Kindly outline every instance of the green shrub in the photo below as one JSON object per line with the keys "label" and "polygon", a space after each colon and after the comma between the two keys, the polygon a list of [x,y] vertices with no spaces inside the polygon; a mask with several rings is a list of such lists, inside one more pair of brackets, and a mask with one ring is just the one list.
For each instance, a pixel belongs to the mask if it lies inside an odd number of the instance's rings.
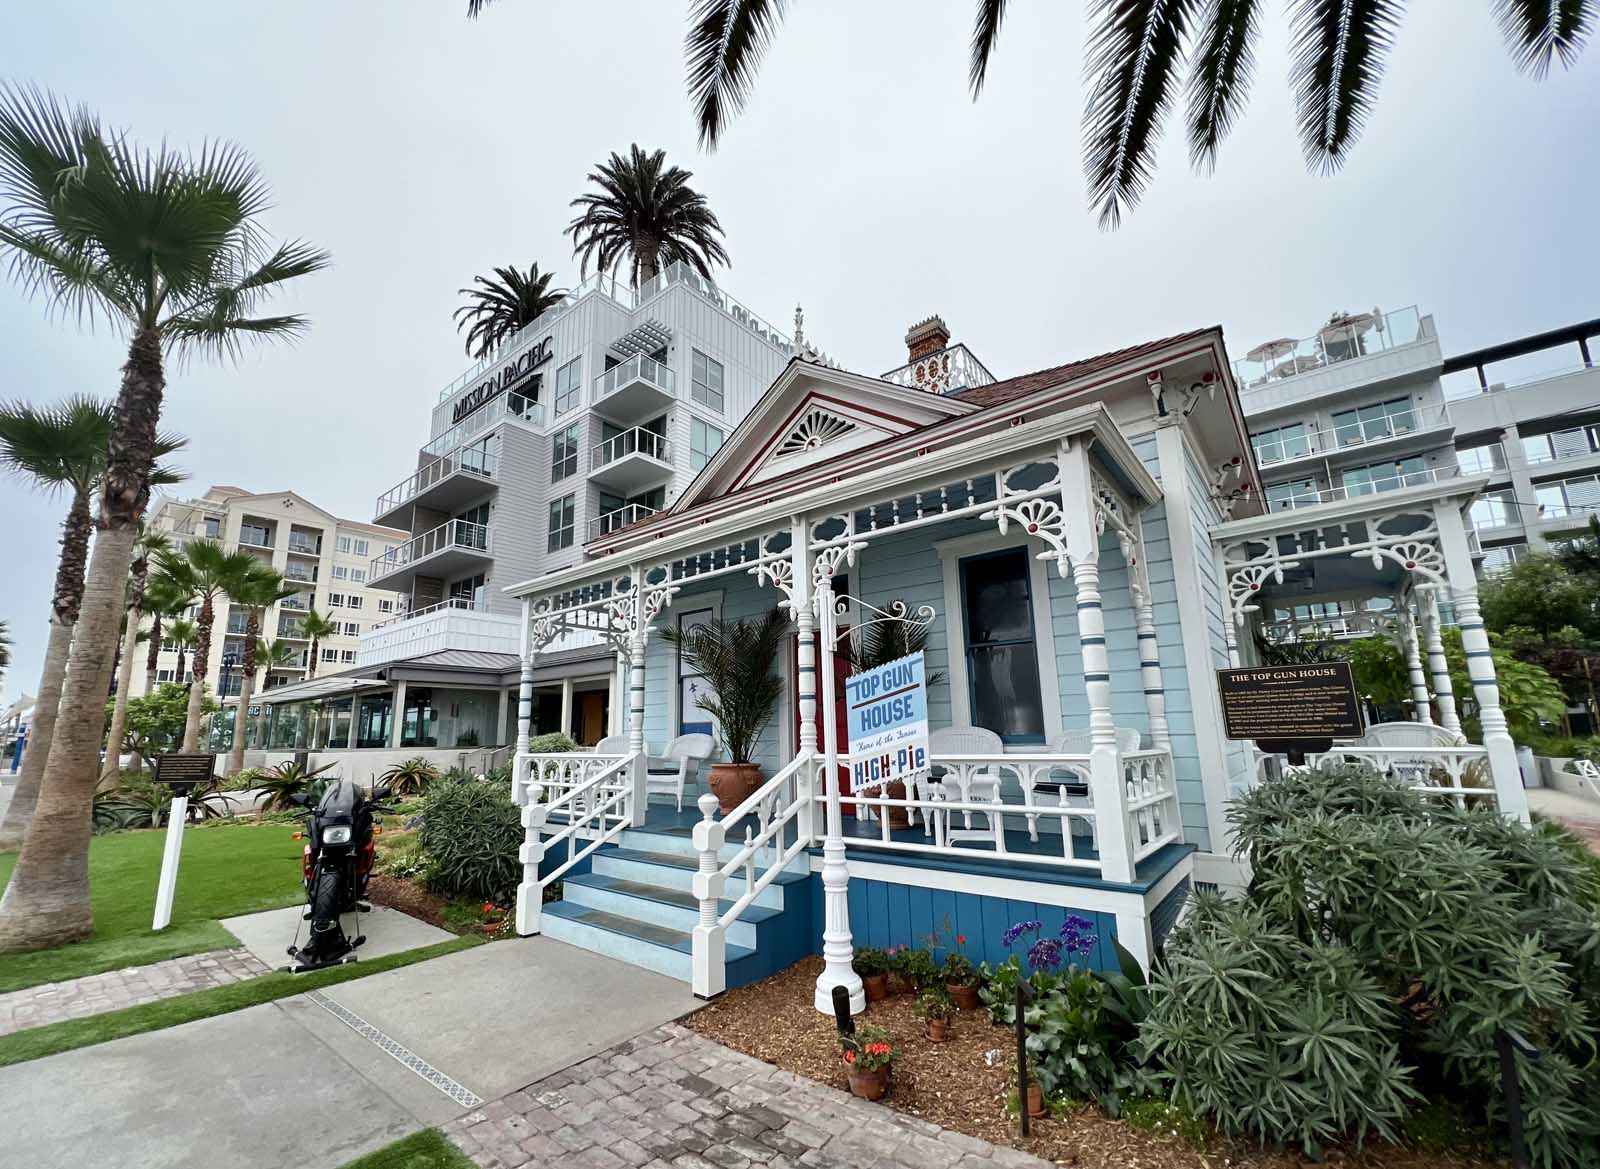
{"label": "green shrub", "polygon": [[415,832],[392,833],[379,837],[379,849],[374,868],[379,874],[417,881],[425,885],[431,884],[435,877],[435,867],[430,855],[423,850],[420,834]]}
{"label": "green shrub", "polygon": [[518,808],[502,785],[447,778],[429,788],[424,801],[419,843],[435,865],[429,886],[446,895],[495,902],[511,899],[522,875],[518,852],[524,837]]}
{"label": "green shrub", "polygon": [[854,950],[852,958],[852,965],[856,973],[863,978],[887,974],[890,967],[890,958],[885,950],[875,947],[859,947]]}
{"label": "green shrub", "polygon": [[267,773],[267,769],[258,767],[245,767],[228,777],[223,784],[223,790],[230,791],[238,791],[254,789],[260,786],[262,779]]}
{"label": "green shrub", "polygon": [[568,735],[558,732],[531,737],[529,744],[529,752],[538,754],[572,752],[584,749]]}
{"label": "green shrub", "polygon": [[935,984],[938,978],[939,968],[930,950],[901,945],[888,950],[890,971],[902,979],[910,988],[919,993],[926,988]]}
{"label": "green shrub", "polygon": [[307,769],[292,761],[287,761],[274,768],[263,771],[258,778],[256,785],[267,793],[260,807],[263,812],[291,810],[299,806],[293,802],[295,796],[303,796],[309,805],[315,804],[334,777],[327,775],[338,764],[330,763],[314,769]]}
{"label": "green shrub", "polygon": [[1202,1146],[1208,1134],[1205,1125],[1181,1107],[1156,1097],[1147,1096],[1128,1101],[1123,1105],[1121,1117],[1130,1127],[1154,1136],[1180,1140],[1192,1146]]}
{"label": "green shrub", "polygon": [[1520,1065],[1530,1153],[1540,1167],[1595,1165],[1600,1134],[1600,884],[1557,829],[1543,824],[1528,829],[1487,809],[1457,810],[1358,768],[1301,772],[1258,786],[1229,811],[1241,849],[1248,849],[1256,872],[1247,902],[1203,898],[1166,946],[1166,965],[1153,984],[1153,1009],[1143,1032],[1150,1052],[1172,1077],[1174,1098],[1228,1131],[1253,1133],[1264,1140],[1295,1139],[1310,1151],[1341,1132],[1395,1134],[1421,1083],[1436,1085],[1498,1129],[1502,1124],[1495,1033],[1514,1027],[1545,1053]]}
{"label": "green shrub", "polygon": [[380,775],[380,782],[388,785],[392,795],[402,798],[421,794],[428,786],[441,778],[440,770],[424,757],[415,757],[392,766]]}

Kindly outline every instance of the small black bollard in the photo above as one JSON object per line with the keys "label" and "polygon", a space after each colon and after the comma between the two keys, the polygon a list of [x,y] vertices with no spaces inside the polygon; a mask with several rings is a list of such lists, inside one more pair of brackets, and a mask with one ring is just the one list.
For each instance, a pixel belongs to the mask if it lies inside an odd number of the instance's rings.
{"label": "small black bollard", "polygon": [[1518,1055],[1537,1060],[1542,1052],[1518,1032],[1507,1028],[1496,1031],[1496,1043],[1499,1054],[1503,1097],[1507,1119],[1513,1169],[1528,1169],[1520,1086],[1516,1060]]}
{"label": "small black bollard", "polygon": [[850,1009],[850,995],[848,989],[840,984],[832,989],[831,994],[837,1029],[841,1037],[851,1036],[855,1035],[855,1024]]}
{"label": "small black bollard", "polygon": [[1020,1129],[1021,1135],[1025,1137],[1030,1134],[1030,1121],[1027,1098],[1028,1090],[1028,1066],[1026,1046],[1026,1036],[1025,1009],[1032,997],[1031,985],[1025,976],[1019,978],[1017,985],[1016,1020],[1016,1032]]}

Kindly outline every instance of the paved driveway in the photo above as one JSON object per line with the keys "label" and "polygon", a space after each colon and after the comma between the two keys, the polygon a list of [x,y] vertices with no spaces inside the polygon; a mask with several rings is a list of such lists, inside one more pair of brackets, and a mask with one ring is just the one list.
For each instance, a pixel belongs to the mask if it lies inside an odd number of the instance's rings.
{"label": "paved driveway", "polygon": [[331,1169],[422,1126],[439,1124],[694,1009],[696,1003],[684,984],[547,939],[535,938],[482,946],[316,993],[0,1070],[0,1113],[5,1119],[0,1162],[38,1169],[81,1169],[89,1149],[97,1169]]}

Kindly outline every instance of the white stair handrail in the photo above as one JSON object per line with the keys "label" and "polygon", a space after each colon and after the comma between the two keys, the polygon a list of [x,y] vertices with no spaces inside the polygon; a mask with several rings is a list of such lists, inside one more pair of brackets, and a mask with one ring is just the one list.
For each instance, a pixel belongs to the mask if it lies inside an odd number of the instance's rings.
{"label": "white stair handrail", "polygon": [[[633,774],[636,754],[597,756],[592,753],[571,753],[563,755],[519,755],[515,774],[527,777],[521,818],[526,837],[518,853],[523,867],[523,879],[518,888],[516,926],[519,936],[540,933],[544,888],[559,880],[577,864],[623,833],[632,824],[634,791]],[[566,843],[567,860],[541,878],[539,871],[546,854]],[[561,790],[545,803],[546,781]],[[556,828],[550,821],[552,812],[565,817]],[[555,830],[546,838],[544,832],[554,826]]]}

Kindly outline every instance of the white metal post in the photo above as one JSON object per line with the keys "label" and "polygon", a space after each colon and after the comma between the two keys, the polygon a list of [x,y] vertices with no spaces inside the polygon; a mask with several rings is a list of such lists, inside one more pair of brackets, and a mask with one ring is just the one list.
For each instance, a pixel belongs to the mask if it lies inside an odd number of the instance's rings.
{"label": "white metal post", "polygon": [[[642,626],[642,612],[635,612],[635,629],[629,635],[629,693],[630,699],[629,750],[632,755],[630,781],[632,785],[631,814],[631,827],[643,828],[647,819],[646,750],[644,735],[645,697],[645,636]],[[637,600],[637,605],[643,606],[642,594]]]}
{"label": "white metal post", "polygon": [[534,655],[531,625],[531,602],[525,597],[522,602],[522,615],[519,652],[520,661],[517,725],[512,774],[512,794],[514,801],[520,804],[524,802],[528,779],[526,756],[529,750],[532,718]]}
{"label": "white metal post", "polygon": [[561,701],[561,720],[560,733],[572,737],[572,712],[574,691],[573,686],[573,680],[570,676],[562,678]]}
{"label": "white metal post", "polygon": [[187,815],[188,800],[186,796],[175,795],[170,802],[168,823],[153,919],[152,930],[159,931],[165,928],[171,920],[182,845],[182,834]]}
{"label": "white metal post", "polygon": [[1419,723],[1432,724],[1431,703],[1422,661],[1420,641],[1409,598],[1402,596],[1395,600],[1401,612],[1403,640],[1409,682],[1416,719]]}
{"label": "white metal post", "polygon": [[691,951],[691,992],[701,998],[710,998],[726,990],[725,927],[719,924],[719,910],[726,879],[721,872],[720,854],[725,834],[725,825],[714,818],[720,803],[714,794],[705,791],[696,802],[703,818],[694,826],[692,838],[700,862],[691,882],[698,903],[698,921],[692,932]]}
{"label": "white metal post", "polygon": [[824,787],[826,798],[826,831],[821,878],[824,894],[823,954],[825,966],[816,983],[814,1005],[820,1013],[833,1015],[833,989],[838,986],[846,987],[852,1015],[865,1010],[864,990],[859,976],[852,967],[853,949],[848,907],[848,870],[842,833],[842,810],[838,774],[839,743],[836,718],[834,669],[836,626],[831,575],[824,571],[818,581],[815,601],[820,624],[824,760]]}
{"label": "white metal post", "polygon": [[[799,714],[798,747],[800,755],[816,756],[818,745],[817,722],[817,687],[816,616],[813,610],[812,561],[809,546],[809,525],[805,516],[795,517],[792,527],[792,566],[791,599],[797,626],[796,680]],[[797,795],[800,799],[797,832],[808,842],[816,837],[816,827],[814,794],[815,766],[802,767],[796,778]]]}

